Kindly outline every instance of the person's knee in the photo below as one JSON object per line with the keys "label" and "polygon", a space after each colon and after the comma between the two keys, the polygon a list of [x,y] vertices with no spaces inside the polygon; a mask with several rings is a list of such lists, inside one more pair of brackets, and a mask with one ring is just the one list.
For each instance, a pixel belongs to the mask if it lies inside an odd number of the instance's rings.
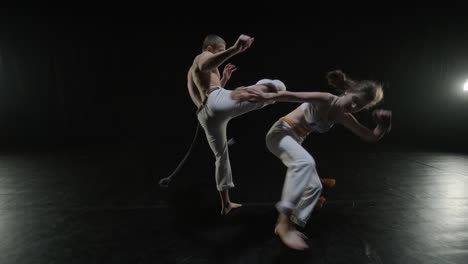
{"label": "person's knee", "polygon": [[218,151],[215,154],[216,162],[218,163],[227,162],[229,158],[229,156],[227,148],[226,149]]}

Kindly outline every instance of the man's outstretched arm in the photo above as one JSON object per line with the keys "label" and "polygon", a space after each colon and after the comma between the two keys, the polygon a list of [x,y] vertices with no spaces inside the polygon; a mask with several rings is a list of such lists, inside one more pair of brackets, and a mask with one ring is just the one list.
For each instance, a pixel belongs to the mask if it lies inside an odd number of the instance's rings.
{"label": "man's outstretched arm", "polygon": [[198,60],[197,64],[200,70],[204,71],[208,71],[218,67],[228,59],[235,55],[240,53],[244,51],[252,45],[254,38],[246,35],[241,35],[239,37],[234,45],[223,51],[214,54],[210,52],[203,52],[200,56]]}

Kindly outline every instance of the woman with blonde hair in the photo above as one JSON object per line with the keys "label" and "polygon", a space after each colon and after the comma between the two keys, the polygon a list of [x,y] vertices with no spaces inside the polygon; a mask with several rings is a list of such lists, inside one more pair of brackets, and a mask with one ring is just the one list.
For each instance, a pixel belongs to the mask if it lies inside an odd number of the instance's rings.
{"label": "woman with blonde hair", "polygon": [[299,250],[308,248],[305,235],[296,229],[295,224],[301,227],[305,226],[321,194],[322,184],[317,173],[314,159],[302,145],[303,141],[311,132],[324,133],[330,130],[334,124],[341,124],[367,142],[376,142],[389,132],[391,127],[391,111],[385,110],[375,110],[372,115],[377,124],[372,130],[364,126],[352,115],[357,112],[374,106],[383,99],[383,88],[379,83],[369,80],[355,80],[348,78],[340,69],[327,74],[328,84],[340,90],[342,94],[338,96],[330,93],[318,92],[300,92],[282,91],[275,93],[267,93],[251,89],[245,89],[235,98],[240,101],[259,101],[294,102],[302,104],[294,110],[278,120],[271,128],[266,136],[266,144],[270,152],[280,159],[287,168],[286,178],[283,187],[281,199],[276,205],[279,215],[275,230],[275,232],[288,247]]}

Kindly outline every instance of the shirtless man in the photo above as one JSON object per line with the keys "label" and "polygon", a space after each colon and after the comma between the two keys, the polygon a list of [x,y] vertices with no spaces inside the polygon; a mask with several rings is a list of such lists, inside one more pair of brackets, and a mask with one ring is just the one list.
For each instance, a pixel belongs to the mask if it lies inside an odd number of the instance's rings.
{"label": "shirtless man", "polygon": [[221,77],[218,67],[233,56],[243,52],[252,45],[254,38],[246,35],[240,35],[234,45],[226,49],[226,42],[220,37],[216,35],[208,35],[204,40],[202,53],[196,56],[188,72],[187,78],[188,82],[188,90],[192,100],[197,108],[197,117],[205,132],[208,143],[216,158],[215,167],[215,176],[217,188],[220,195],[222,208],[221,214],[226,215],[233,209],[242,205],[231,201],[228,190],[234,186],[229,158],[226,131],[228,123],[231,119],[251,111],[259,109],[269,104],[273,103],[273,101],[261,102],[252,102],[246,101],[240,102],[233,99],[233,97],[240,98],[246,89],[254,89],[263,92],[274,92],[287,90],[284,83],[278,80],[263,79],[259,81],[254,85],[244,87],[240,87],[234,90],[228,90],[224,88],[230,78],[232,73],[237,69],[233,64],[227,64],[223,71],[223,76]]}

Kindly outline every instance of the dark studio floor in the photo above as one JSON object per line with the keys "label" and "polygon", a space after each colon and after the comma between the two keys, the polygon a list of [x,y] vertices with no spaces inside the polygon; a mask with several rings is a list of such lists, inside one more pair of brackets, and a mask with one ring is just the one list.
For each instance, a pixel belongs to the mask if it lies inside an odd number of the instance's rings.
{"label": "dark studio floor", "polygon": [[468,263],[468,155],[459,153],[413,150],[391,147],[351,152],[315,154],[321,177],[335,177],[338,184],[332,189],[323,190],[327,200],[324,207],[315,211],[304,231],[308,235],[310,250],[298,252],[287,249],[273,233],[276,216],[274,204],[279,197],[285,170],[279,162],[268,156],[264,160],[273,164],[268,172],[251,168],[255,161],[250,159],[244,166],[239,166],[240,161],[247,158],[233,152],[233,166],[236,188],[231,193],[234,200],[244,203],[244,207],[225,217],[219,215],[218,197],[214,187],[213,173],[210,158],[189,162],[167,190],[157,187],[157,180],[168,175],[180,159],[170,164],[157,164],[144,148],[127,147],[88,147],[43,151],[4,151],[0,156],[0,264],[56,263],[327,263],[340,263],[437,264]]}

